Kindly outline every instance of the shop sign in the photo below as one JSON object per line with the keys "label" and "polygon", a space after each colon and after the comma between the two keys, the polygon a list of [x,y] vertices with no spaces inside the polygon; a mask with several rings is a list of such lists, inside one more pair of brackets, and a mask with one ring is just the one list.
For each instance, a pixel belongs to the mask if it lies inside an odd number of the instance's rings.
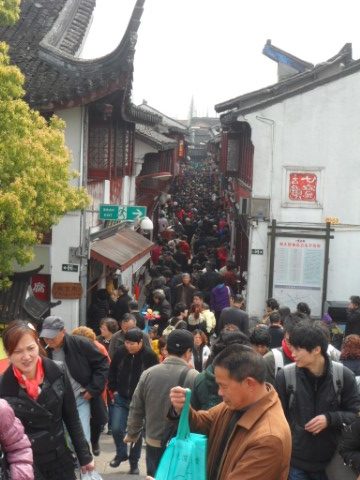
{"label": "shop sign", "polygon": [[52,291],[52,296],[57,299],[65,299],[63,300],[72,299],[79,299],[82,297],[83,291],[81,283],[77,282],[57,282],[53,284]]}

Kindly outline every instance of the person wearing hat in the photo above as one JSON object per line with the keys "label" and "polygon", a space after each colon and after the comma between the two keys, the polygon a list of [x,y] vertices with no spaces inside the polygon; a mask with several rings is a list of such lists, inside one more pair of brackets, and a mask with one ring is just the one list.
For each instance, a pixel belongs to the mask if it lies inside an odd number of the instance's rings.
{"label": "person wearing hat", "polygon": [[[49,358],[54,360],[63,362],[65,366],[70,379],[74,394],[79,415],[86,439],[90,444],[90,416],[95,417],[104,416],[104,410],[101,395],[106,385],[108,375],[109,365],[106,356],[101,353],[94,344],[84,337],[66,334],[65,323],[62,318],[57,316],[48,316],[44,321],[41,329],[40,336],[45,342]],[[107,418],[103,418],[101,422],[103,424],[107,422]],[[99,450],[98,445],[96,445],[96,450]]]}
{"label": "person wearing hat", "polygon": [[189,368],[188,363],[191,359],[194,343],[193,336],[188,330],[174,330],[168,335],[166,347],[169,354],[162,363],[152,367],[142,373],[132,398],[127,425],[127,433],[124,441],[128,443],[136,443],[140,437],[145,422],[146,448],[146,458],[147,474],[154,476],[162,455],[165,449],[164,439],[168,430],[167,414],[170,407],[169,393],[171,388],[181,383],[184,387],[193,388],[194,381],[198,373],[195,369]]}
{"label": "person wearing hat", "polygon": [[128,457],[127,446],[123,441],[125,434],[130,402],[142,372],[152,366],[158,364],[158,359],[156,353],[149,347],[144,346],[143,335],[139,329],[134,328],[127,331],[124,335],[124,344],[117,349],[115,353],[110,367],[108,389],[114,393],[114,401],[112,417],[112,431],[113,437],[116,447],[116,454],[114,458],[110,463],[111,467],[115,468],[128,459],[130,463],[130,469],[129,474],[139,475],[139,471],[138,464],[141,452],[142,440],[141,435],[131,450]]}

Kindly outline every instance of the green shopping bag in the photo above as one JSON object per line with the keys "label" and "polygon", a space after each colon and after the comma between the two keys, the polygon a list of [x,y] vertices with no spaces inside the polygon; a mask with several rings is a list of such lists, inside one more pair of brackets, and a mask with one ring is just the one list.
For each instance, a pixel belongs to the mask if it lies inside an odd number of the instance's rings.
{"label": "green shopping bag", "polygon": [[207,447],[207,436],[200,434],[190,433],[189,418],[189,414],[191,390],[187,388],[185,404],[181,413],[178,429],[176,437],[171,440],[162,457],[155,476],[155,480],[206,480],[207,476],[206,471]]}

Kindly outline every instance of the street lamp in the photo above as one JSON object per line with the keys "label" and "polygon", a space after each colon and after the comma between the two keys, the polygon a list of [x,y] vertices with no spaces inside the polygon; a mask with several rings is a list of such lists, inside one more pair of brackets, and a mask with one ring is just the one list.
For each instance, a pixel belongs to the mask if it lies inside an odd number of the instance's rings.
{"label": "street lamp", "polygon": [[149,232],[153,231],[154,227],[152,220],[149,217],[145,217],[140,220],[140,226],[141,230],[145,231],[149,231]]}

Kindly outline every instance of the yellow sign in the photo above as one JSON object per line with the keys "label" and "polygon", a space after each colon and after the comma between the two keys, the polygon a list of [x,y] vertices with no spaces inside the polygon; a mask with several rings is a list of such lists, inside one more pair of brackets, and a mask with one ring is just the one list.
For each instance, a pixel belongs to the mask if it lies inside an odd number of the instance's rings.
{"label": "yellow sign", "polygon": [[325,219],[325,223],[329,223],[333,225],[339,224],[340,222],[338,217],[326,217]]}

